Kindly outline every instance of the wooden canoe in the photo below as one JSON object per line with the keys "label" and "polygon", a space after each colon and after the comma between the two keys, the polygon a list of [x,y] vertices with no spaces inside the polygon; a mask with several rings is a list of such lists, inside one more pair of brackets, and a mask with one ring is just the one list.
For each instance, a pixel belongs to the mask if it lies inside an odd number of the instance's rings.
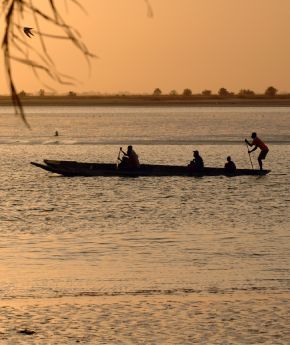
{"label": "wooden canoe", "polygon": [[241,169],[237,169],[234,174],[228,174],[223,167],[205,167],[202,172],[192,172],[187,166],[169,165],[160,165],[142,164],[139,169],[130,170],[118,168],[116,164],[104,163],[84,163],[73,161],[44,160],[44,163],[31,162],[31,164],[47,171],[65,176],[129,176],[133,177],[144,176],[240,176],[244,175],[255,176],[259,176],[269,174],[270,170]]}

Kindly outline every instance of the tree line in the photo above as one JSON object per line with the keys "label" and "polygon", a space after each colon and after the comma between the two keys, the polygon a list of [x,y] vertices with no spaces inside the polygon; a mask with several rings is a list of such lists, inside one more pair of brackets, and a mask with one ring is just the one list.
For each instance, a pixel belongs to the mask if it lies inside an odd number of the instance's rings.
{"label": "tree line", "polygon": [[[207,98],[215,97],[228,98],[234,97],[245,98],[251,98],[264,96],[265,97],[272,98],[278,96],[286,96],[290,97],[290,94],[278,95],[278,89],[272,86],[268,86],[262,94],[255,93],[253,90],[247,89],[242,89],[237,93],[230,91],[223,87],[219,89],[216,94],[210,90],[206,89],[201,92],[197,94],[193,94],[192,90],[186,87],[180,94],[176,90],[172,90],[168,93],[163,93],[161,89],[159,88],[154,89],[152,95],[158,97],[164,96],[179,97],[192,97],[201,96]],[[134,96],[148,96],[148,94],[133,94],[129,93],[115,94],[103,94],[98,92],[97,94],[84,94],[90,96],[99,96],[101,97],[108,96],[106,97],[117,96],[129,97]],[[56,96],[56,94],[51,93],[47,93],[44,89],[40,89],[35,95],[36,96],[44,97],[45,96]],[[71,90],[60,96],[75,97],[85,95]],[[34,95],[23,90],[17,94],[20,97],[32,96]]]}
{"label": "tree line", "polygon": [[174,96],[181,96],[185,97],[198,96],[196,95],[207,97],[217,96],[225,98],[228,97],[233,97],[250,98],[256,96],[260,96],[262,95],[266,97],[273,97],[277,96],[278,92],[278,89],[272,86],[268,86],[270,87],[267,87],[263,94],[258,94],[253,91],[254,90],[248,89],[242,89],[237,93],[230,91],[223,87],[220,88],[216,94],[215,94],[210,90],[206,89],[204,90],[199,94],[193,94],[192,90],[188,88],[186,88],[179,94],[176,90],[172,90],[167,94],[163,94],[161,89],[159,88],[155,88],[153,92],[154,97],[155,96],[167,95]]}

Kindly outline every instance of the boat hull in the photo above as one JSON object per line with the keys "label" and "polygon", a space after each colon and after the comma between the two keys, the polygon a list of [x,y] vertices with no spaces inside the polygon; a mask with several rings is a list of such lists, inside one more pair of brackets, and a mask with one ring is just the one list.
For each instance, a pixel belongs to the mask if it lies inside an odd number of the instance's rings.
{"label": "boat hull", "polygon": [[224,168],[210,167],[205,167],[202,172],[194,172],[189,170],[187,166],[167,165],[158,165],[142,164],[139,169],[132,170],[118,169],[116,164],[104,163],[83,163],[72,161],[44,160],[44,164],[31,162],[31,164],[47,171],[65,176],[126,176],[130,177],[147,176],[240,176],[244,175],[255,176],[259,176],[269,174],[270,170],[239,169],[238,168],[234,174],[228,174]]}

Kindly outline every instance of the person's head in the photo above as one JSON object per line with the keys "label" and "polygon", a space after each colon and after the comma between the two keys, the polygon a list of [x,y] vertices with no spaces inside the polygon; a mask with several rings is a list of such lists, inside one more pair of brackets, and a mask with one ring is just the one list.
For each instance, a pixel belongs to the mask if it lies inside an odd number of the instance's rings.
{"label": "person's head", "polygon": [[229,155],[227,158],[228,163],[229,162],[231,161],[231,157]]}
{"label": "person's head", "polygon": [[127,148],[127,152],[128,154],[132,152],[133,149],[132,145],[129,145]]}
{"label": "person's head", "polygon": [[193,153],[194,158],[195,157],[199,156],[199,151],[198,150],[194,150]]}
{"label": "person's head", "polygon": [[252,139],[255,139],[257,136],[256,132],[253,132],[251,136]]}

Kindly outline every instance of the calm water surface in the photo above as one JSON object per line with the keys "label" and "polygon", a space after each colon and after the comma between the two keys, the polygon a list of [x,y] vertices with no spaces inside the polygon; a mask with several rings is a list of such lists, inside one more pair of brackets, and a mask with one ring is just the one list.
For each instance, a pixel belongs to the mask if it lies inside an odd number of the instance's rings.
{"label": "calm water surface", "polygon": [[[289,290],[289,270],[290,132],[290,108],[97,108],[75,107],[27,108],[27,114],[33,131],[29,131],[12,115],[13,109],[0,108],[0,150],[1,154],[0,191],[0,219],[1,237],[0,290],[2,298],[70,296],[89,295],[196,293],[200,294],[232,292],[243,290],[261,290],[282,293]],[[227,155],[231,155],[239,167],[250,167],[249,159],[243,139],[254,129],[270,144],[270,152],[265,164],[273,172],[266,177],[210,177],[200,178],[172,177],[112,178],[93,177],[89,178],[66,178],[44,172],[30,165],[30,161],[41,161],[45,158],[100,162],[115,162],[120,145],[134,144],[142,162],[185,164],[191,159],[193,148],[200,151],[207,165],[222,166]],[[52,136],[56,129],[61,135],[57,138]]]}

